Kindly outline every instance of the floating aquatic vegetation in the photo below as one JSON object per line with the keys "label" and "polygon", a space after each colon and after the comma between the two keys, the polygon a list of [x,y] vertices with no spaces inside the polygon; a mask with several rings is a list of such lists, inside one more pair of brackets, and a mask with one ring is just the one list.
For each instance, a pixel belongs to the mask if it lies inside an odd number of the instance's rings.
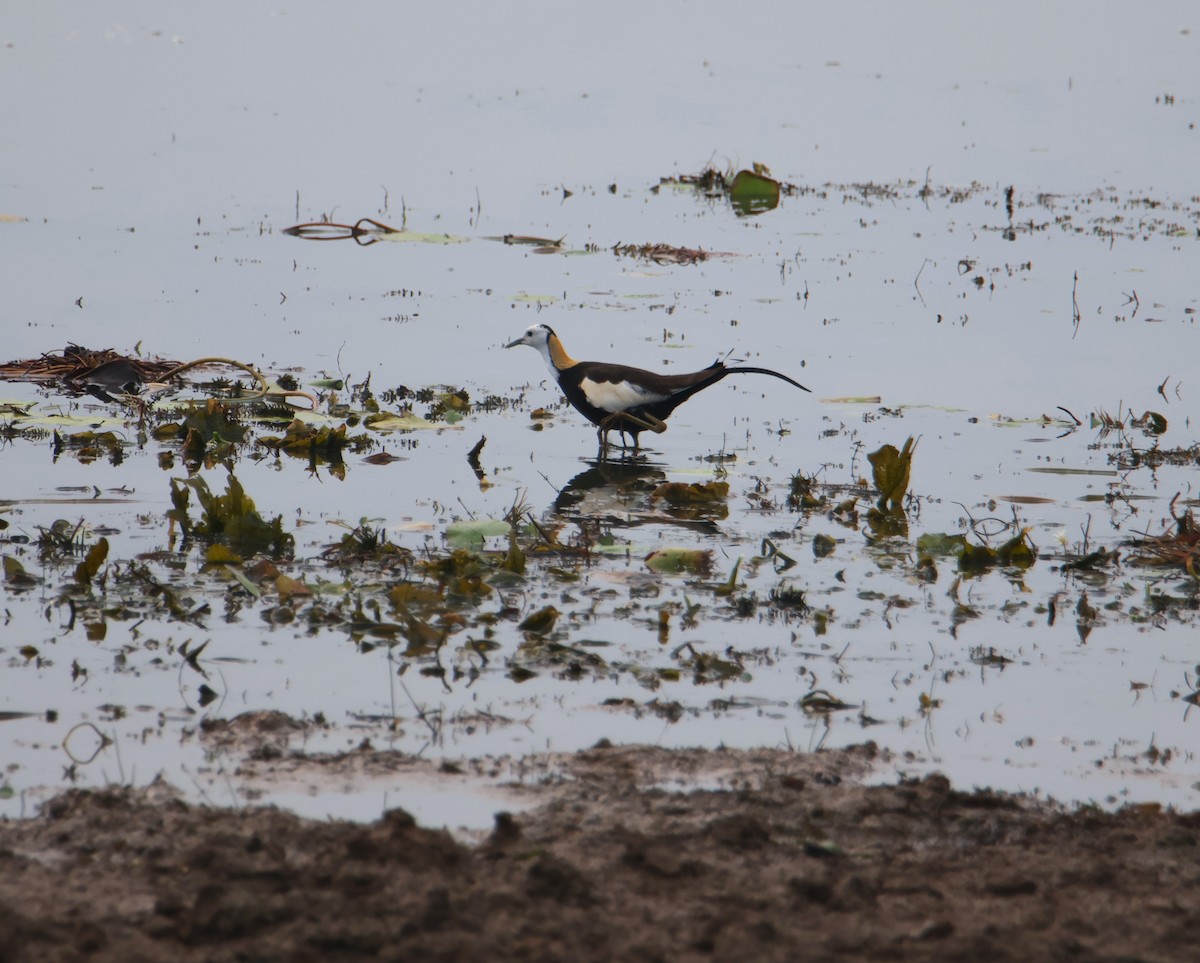
{"label": "floating aquatic vegetation", "polygon": [[384,529],[373,526],[364,520],[345,535],[337,543],[328,546],[321,552],[321,557],[330,564],[355,565],[373,564],[390,571],[400,567],[406,569],[412,564],[413,552],[390,541]]}
{"label": "floating aquatic vegetation", "polygon": [[770,176],[767,167],[756,163],[753,170],[743,170],[738,172],[728,184],[728,197],[735,211],[739,216],[748,216],[772,210],[778,206],[781,192],[781,184]]}
{"label": "floating aquatic vegetation", "polygon": [[1156,436],[1165,433],[1168,427],[1167,419],[1160,413],[1147,410],[1140,416],[1131,416],[1130,422],[1131,426],[1143,431],[1147,436]]}
{"label": "floating aquatic vegetation", "polygon": [[162,359],[153,359],[124,355],[111,348],[92,349],[70,343],[60,354],[46,353],[35,359],[15,360],[0,364],[0,380],[33,381],[64,384],[83,391],[90,382],[108,388],[116,389],[135,381],[146,382],[153,381],[179,366],[179,362]]}
{"label": "floating aquatic vegetation", "polygon": [[1027,568],[1033,565],[1037,557],[1028,539],[1028,529],[1021,529],[1017,534],[994,549],[986,545],[974,545],[964,539],[962,551],[958,557],[960,571],[977,571],[1000,565]]}
{"label": "floating aquatic vegetation", "polygon": [[774,608],[800,614],[806,613],[809,608],[804,590],[791,584],[782,584],[770,590],[769,599],[770,603]]}
{"label": "floating aquatic vegetation", "polygon": [[485,579],[495,571],[495,566],[482,556],[464,549],[456,549],[445,555],[434,555],[419,559],[416,563],[416,569],[434,580],[447,592],[462,596],[475,596],[492,593],[493,589]]}
{"label": "floating aquatic vegetation", "polygon": [[804,511],[808,512],[822,510],[829,502],[828,496],[818,492],[818,485],[815,476],[808,476],[798,472],[791,477],[788,499],[788,507],[794,511]]}
{"label": "floating aquatic vegetation", "polygon": [[1032,566],[1036,560],[1036,552],[1029,540],[1027,528],[1022,528],[1014,535],[996,548],[970,542],[964,534],[924,533],[918,537],[916,545],[920,568],[936,577],[934,558],[949,556],[957,559],[959,570],[965,572],[981,572],[998,565],[1025,568]]}
{"label": "floating aquatic vegetation", "polygon": [[[186,537],[222,540],[236,553],[244,557],[259,553],[277,557],[289,555],[294,547],[294,537],[282,529],[282,515],[268,523],[255,509],[254,502],[245,492],[232,470],[228,475],[226,494],[214,495],[203,478],[196,476],[184,479],[171,479],[171,499],[173,507],[167,514],[169,519],[178,525]],[[189,515],[190,494],[194,490],[203,515],[194,523]]]}
{"label": "floating aquatic vegetation", "polygon": [[694,683],[700,685],[725,682],[736,679],[748,681],[750,677],[746,671],[739,654],[731,646],[726,649],[723,657],[715,653],[698,649],[689,641],[679,646],[671,655],[680,663],[682,668],[690,672]]}
{"label": "floating aquatic vegetation", "polygon": [[527,246],[532,248],[534,253],[545,254],[562,252],[565,239],[565,235],[556,239],[522,235],[507,234],[499,236],[484,236],[484,240],[496,241],[510,246]]}
{"label": "floating aquatic vegetation", "polygon": [[737,216],[750,216],[776,209],[783,194],[794,194],[799,191],[794,185],[781,183],[771,176],[769,169],[765,165],[755,162],[751,169],[734,172],[731,168],[723,173],[710,165],[697,175],[684,175],[661,178],[656,191],[665,185],[692,186],[707,197],[727,197]]}
{"label": "floating aquatic vegetation", "polygon": [[876,504],[867,513],[868,526],[876,539],[908,538],[908,519],[904,509],[911,473],[911,463],[916,444],[915,440],[910,436],[899,451],[889,443],[867,457],[872,466],[875,485],[880,494]]}
{"label": "floating aquatic vegetation", "polygon": [[797,704],[800,709],[807,714],[823,715],[833,712],[857,708],[857,706],[849,704],[824,689],[814,689],[801,698]]}
{"label": "floating aquatic vegetation", "polygon": [[84,585],[90,584],[97,576],[108,555],[109,545],[107,538],[101,537],[89,550],[83,561],[78,565],[75,571],[75,580]]}
{"label": "floating aquatic vegetation", "polygon": [[211,397],[205,404],[193,407],[179,423],[170,423],[158,426],[152,433],[158,440],[181,439],[184,456],[193,463],[199,463],[211,454],[213,460],[224,458],[233,454],[238,443],[245,439],[248,429],[235,418],[231,407]]}
{"label": "floating aquatic vegetation", "polygon": [[708,481],[691,483],[669,482],[663,483],[654,488],[650,495],[650,502],[661,501],[665,502],[671,515],[678,518],[695,519],[725,519],[728,515],[728,507],[729,483],[722,481]]}
{"label": "floating aquatic vegetation", "polygon": [[1181,515],[1173,515],[1174,527],[1158,536],[1150,536],[1128,543],[1135,547],[1135,552],[1129,560],[1137,565],[1160,565],[1179,566],[1185,569],[1192,578],[1200,580],[1200,530],[1190,509]]}
{"label": "floating aquatic vegetation", "polygon": [[698,575],[706,578],[711,576],[714,556],[711,549],[693,549],[678,547],[657,549],[649,554],[644,559],[645,566],[653,571],[665,574],[687,574]]}
{"label": "floating aquatic vegetation", "polygon": [[363,217],[351,225],[341,224],[326,220],[299,224],[283,229],[282,233],[304,239],[320,241],[353,240],[362,246],[368,246],[380,241],[425,243],[430,244],[454,244],[467,242],[468,238],[442,233],[424,233],[411,231],[404,227],[396,228],[371,218]]}
{"label": "floating aquatic vegetation", "polygon": [[813,536],[812,545],[813,555],[818,558],[825,558],[833,554],[836,548],[836,540],[832,537],[823,533],[819,533]]}
{"label": "floating aquatic vegetation", "polygon": [[124,457],[124,441],[113,431],[97,431],[91,430],[66,434],[55,430],[52,439],[52,451],[56,460],[65,451],[70,451],[82,464],[89,464],[104,456],[114,465],[119,465]]}
{"label": "floating aquatic vegetation", "polygon": [[517,627],[523,632],[539,635],[544,635],[552,630],[561,612],[553,606],[546,606],[528,615]]}
{"label": "floating aquatic vegetation", "polygon": [[47,354],[35,359],[11,361],[0,366],[0,379],[31,381],[60,386],[72,394],[89,394],[108,402],[125,401],[146,407],[138,397],[146,387],[164,390],[170,381],[194,369],[222,365],[233,366],[249,374],[259,385],[258,391],[247,394],[229,387],[229,392],[239,394],[238,401],[255,401],[267,398],[284,399],[293,396],[305,397],[315,408],[317,400],[307,392],[271,385],[257,369],[235,359],[222,357],[205,357],[182,363],[123,355],[110,348],[95,350],[69,345],[60,356]]}
{"label": "floating aquatic vegetation", "polygon": [[31,588],[39,583],[40,579],[29,574],[18,558],[6,554],[2,559],[4,579],[10,589],[18,591]]}
{"label": "floating aquatic vegetation", "polygon": [[295,458],[307,459],[311,468],[324,464],[329,465],[331,473],[338,477],[344,477],[343,451],[347,449],[360,453],[367,451],[377,443],[365,433],[347,436],[347,424],[316,426],[310,425],[298,419],[293,419],[282,436],[263,435],[257,439],[258,444],[279,453],[283,452]]}
{"label": "floating aquatic vegetation", "polygon": [[457,428],[461,430],[461,426],[440,424],[421,417],[409,410],[399,413],[390,413],[384,412],[367,416],[363,421],[364,426],[379,432],[427,430],[432,429]]}
{"label": "floating aquatic vegetation", "polygon": [[500,519],[484,518],[452,522],[446,527],[445,534],[447,544],[454,548],[470,549],[483,547],[489,538],[495,538],[508,535],[511,526],[506,520]]}
{"label": "floating aquatic vegetation", "polygon": [[867,456],[872,467],[875,485],[880,494],[877,504],[879,511],[901,509],[907,492],[910,479],[912,457],[915,451],[916,441],[910,436],[899,451],[889,443]]}
{"label": "floating aquatic vegetation", "polygon": [[648,243],[639,245],[618,243],[611,248],[614,255],[638,258],[660,264],[690,265],[704,261],[711,257],[731,257],[735,255],[725,252],[706,251],[696,248],[679,247],[663,243],[652,244]]}

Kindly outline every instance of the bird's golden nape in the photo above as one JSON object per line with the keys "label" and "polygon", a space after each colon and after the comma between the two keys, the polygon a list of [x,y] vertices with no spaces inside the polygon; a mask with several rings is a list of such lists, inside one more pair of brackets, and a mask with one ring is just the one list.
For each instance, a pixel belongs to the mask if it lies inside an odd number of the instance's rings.
{"label": "bird's golden nape", "polygon": [[621,364],[575,360],[567,353],[558,336],[547,324],[534,324],[505,348],[527,345],[538,351],[570,404],[596,426],[601,457],[605,457],[609,446],[608,435],[614,430],[633,439],[632,450],[636,454],[639,449],[639,434],[646,429],[660,434],[667,429],[666,420],[677,407],[693,395],[733,374],[761,374],[777,378],[807,392],[808,388],[786,375],[772,369],[750,366],[728,366],[719,360],[703,370],[678,374],[664,374]]}

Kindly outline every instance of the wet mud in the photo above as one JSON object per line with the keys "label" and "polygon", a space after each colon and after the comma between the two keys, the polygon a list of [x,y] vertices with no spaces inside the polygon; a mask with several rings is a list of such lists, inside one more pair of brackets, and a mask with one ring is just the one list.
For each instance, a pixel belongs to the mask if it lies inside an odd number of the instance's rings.
{"label": "wet mud", "polygon": [[[1191,956],[1200,915],[1199,818],[1145,806],[1109,813],[1087,809],[1065,812],[1046,802],[985,791],[959,792],[941,775],[885,787],[862,783],[880,752],[869,745],[838,752],[660,750],[602,746],[575,755],[526,759],[513,797],[532,809],[497,814],[493,831],[474,841],[420,827],[404,810],[390,810],[370,824],[310,821],[273,808],[208,808],[187,804],[165,783],[142,789],[73,790],[52,799],[35,819],[0,823],[0,958],[17,961],[106,960],[759,960],[1180,960]],[[353,753],[323,760],[330,768],[360,766]]]}

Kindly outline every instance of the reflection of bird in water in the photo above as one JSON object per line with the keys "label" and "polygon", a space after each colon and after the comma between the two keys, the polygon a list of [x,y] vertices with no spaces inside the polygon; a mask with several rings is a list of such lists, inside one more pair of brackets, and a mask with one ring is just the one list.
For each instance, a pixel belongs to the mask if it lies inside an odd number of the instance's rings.
{"label": "reflection of bird in water", "polygon": [[553,504],[553,514],[582,528],[597,524],[614,529],[627,529],[647,525],[667,525],[707,535],[715,535],[721,531],[714,517],[688,517],[658,502],[653,495],[668,478],[662,467],[638,460],[612,462],[597,459],[590,467],[574,476],[559,492]]}
{"label": "reflection of bird in water", "polygon": [[588,510],[582,506],[590,493],[595,492],[600,496],[596,501],[614,506],[626,504],[634,493],[649,492],[666,479],[665,471],[641,461],[619,462],[596,461],[589,468],[577,474],[561,489],[554,503],[555,511],[566,515],[579,514],[597,515],[596,504]]}
{"label": "reflection of bird in water", "polygon": [[505,347],[528,345],[538,350],[570,404],[595,425],[602,452],[608,447],[607,436],[612,429],[632,436],[634,451],[638,449],[638,436],[644,429],[660,433],[666,430],[665,419],[682,403],[696,393],[732,374],[763,374],[777,378],[805,391],[810,390],[782,373],[761,367],[729,366],[718,360],[707,368],[689,373],[663,374],[624,365],[575,360],[568,355],[555,332],[546,324],[536,324]]}

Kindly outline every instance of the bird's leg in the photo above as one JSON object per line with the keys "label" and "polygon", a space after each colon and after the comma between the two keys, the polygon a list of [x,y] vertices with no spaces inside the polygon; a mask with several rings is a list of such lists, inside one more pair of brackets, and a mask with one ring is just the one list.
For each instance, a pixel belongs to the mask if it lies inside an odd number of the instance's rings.
{"label": "bird's leg", "polygon": [[667,424],[662,420],[647,413],[643,416],[647,419],[645,423],[649,429],[659,434],[664,433],[667,429]]}

